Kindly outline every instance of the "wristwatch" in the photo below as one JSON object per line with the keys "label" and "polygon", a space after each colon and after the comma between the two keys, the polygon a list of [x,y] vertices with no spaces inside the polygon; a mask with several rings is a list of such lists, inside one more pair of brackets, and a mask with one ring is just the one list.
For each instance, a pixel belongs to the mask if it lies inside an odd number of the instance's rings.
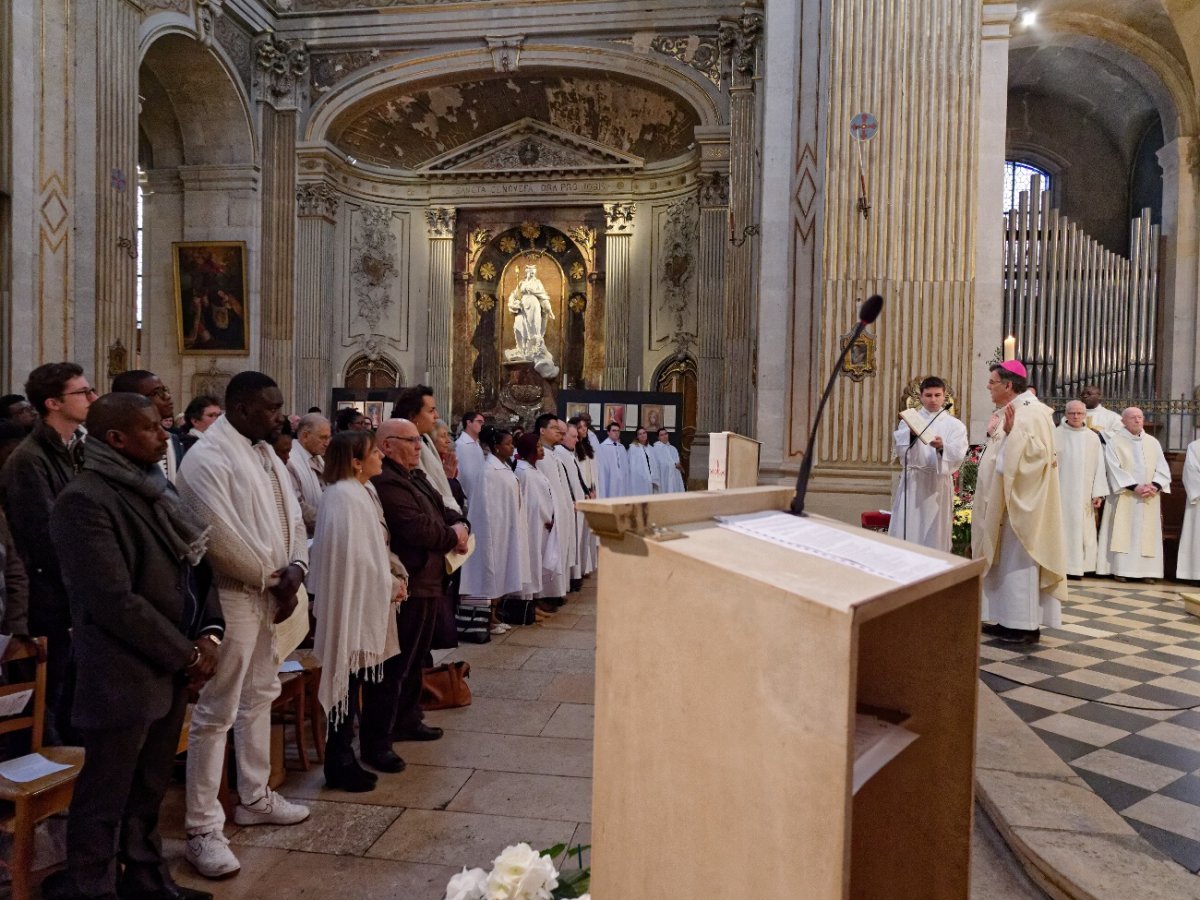
{"label": "wristwatch", "polygon": [[212,632],[208,632],[202,635],[201,635],[199,639],[209,639],[216,647],[220,647],[222,643],[222,638]]}

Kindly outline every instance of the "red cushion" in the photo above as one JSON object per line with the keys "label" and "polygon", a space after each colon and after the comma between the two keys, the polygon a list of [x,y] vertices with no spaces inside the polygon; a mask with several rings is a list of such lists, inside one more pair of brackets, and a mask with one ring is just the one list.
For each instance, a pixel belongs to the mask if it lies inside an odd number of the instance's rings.
{"label": "red cushion", "polygon": [[889,512],[875,510],[861,513],[861,525],[863,528],[876,529],[885,529],[889,526],[891,516]]}

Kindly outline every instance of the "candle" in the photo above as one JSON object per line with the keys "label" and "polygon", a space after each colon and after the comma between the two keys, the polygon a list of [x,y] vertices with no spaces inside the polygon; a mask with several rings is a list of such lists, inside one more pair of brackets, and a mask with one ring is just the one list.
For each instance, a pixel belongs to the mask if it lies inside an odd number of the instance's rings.
{"label": "candle", "polygon": [[1016,342],[1014,336],[1010,335],[1004,339],[1003,346],[1003,357],[1005,361],[1011,360],[1015,359]]}
{"label": "candle", "polygon": [[642,380],[640,374],[637,378],[637,389],[640,393],[642,386]]}
{"label": "candle", "polygon": [[728,216],[729,230],[729,239],[732,244],[735,240],[735,225],[732,207],[730,207]]}
{"label": "candle", "polygon": [[425,369],[424,375],[424,379],[423,384],[428,386],[430,382],[430,371]]}

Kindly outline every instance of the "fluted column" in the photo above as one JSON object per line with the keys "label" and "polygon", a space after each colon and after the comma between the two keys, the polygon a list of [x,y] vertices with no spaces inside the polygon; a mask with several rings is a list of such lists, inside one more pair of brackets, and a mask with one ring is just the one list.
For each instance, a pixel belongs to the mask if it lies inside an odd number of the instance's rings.
{"label": "fluted column", "polygon": [[700,211],[698,268],[700,289],[698,293],[698,374],[697,383],[698,403],[697,434],[724,430],[724,298],[725,264],[728,245],[728,175],[713,172],[702,181],[699,196]]}
{"label": "fluted column", "polygon": [[628,386],[630,294],[630,263],[635,207],[632,202],[619,202],[604,205],[606,221],[606,259],[604,325],[605,364],[602,385],[606,390],[625,390]]}
{"label": "fluted column", "polygon": [[725,429],[748,435],[754,434],[755,381],[757,376],[755,286],[754,273],[757,241],[746,229],[755,227],[756,148],[757,144],[755,78],[758,66],[758,44],[762,33],[763,17],[761,13],[748,11],[735,20],[722,20],[719,39],[730,78],[730,230],[735,240],[728,244],[727,275],[725,282],[723,420]]}
{"label": "fluted column", "polygon": [[339,201],[338,193],[326,182],[299,185],[296,192],[298,218],[296,272],[296,409],[301,410],[314,405],[325,407],[332,388],[330,337],[333,331],[332,311],[334,238]]}
{"label": "fluted column", "polygon": [[136,199],[137,187],[138,55],[137,33],[142,10],[126,0],[112,0],[97,4],[97,45],[95,91],[96,136],[95,263],[96,329],[94,378],[98,381],[109,379],[130,367],[136,347]]}
{"label": "fluted column", "polygon": [[1165,238],[1166,257],[1162,265],[1164,335],[1169,336],[1163,343],[1163,357],[1159,365],[1162,395],[1167,397],[1192,396],[1197,384],[1196,347],[1200,329],[1200,319],[1196,310],[1198,263],[1200,259],[1200,231],[1198,227],[1196,178],[1188,161],[1193,158],[1197,137],[1181,136],[1158,151],[1157,158],[1163,173],[1162,233]]}
{"label": "fluted column", "polygon": [[456,209],[448,207],[434,207],[426,210],[429,244],[428,329],[426,342],[427,358],[426,364],[436,401],[440,403],[443,416],[448,415],[451,401],[450,386],[452,356],[451,351],[451,314],[454,288],[453,251],[456,217]]}

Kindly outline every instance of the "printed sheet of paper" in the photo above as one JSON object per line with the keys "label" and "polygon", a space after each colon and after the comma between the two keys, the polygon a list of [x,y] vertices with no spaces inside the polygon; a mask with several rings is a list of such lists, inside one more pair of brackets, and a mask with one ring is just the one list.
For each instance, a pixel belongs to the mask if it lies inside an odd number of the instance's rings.
{"label": "printed sheet of paper", "polygon": [[278,670],[279,674],[294,673],[304,672],[304,665],[298,660],[288,659],[283,661]]}
{"label": "printed sheet of paper", "polygon": [[855,718],[854,745],[853,793],[857,793],[861,786],[919,736],[900,725],[887,722],[875,716],[858,713]]}
{"label": "printed sheet of paper", "polygon": [[833,561],[902,584],[913,583],[947,570],[951,567],[950,563],[899,547],[884,544],[870,538],[836,528],[813,519],[780,512],[767,512],[733,516],[717,516],[716,521],[722,527],[801,552]]}
{"label": "printed sheet of paper", "polygon": [[0,775],[11,781],[23,783],[33,781],[50,774],[69,769],[70,765],[55,763],[38,753],[34,753],[0,763]]}
{"label": "printed sheet of paper", "polygon": [[33,692],[32,688],[4,696],[0,696],[0,717],[7,717],[19,715],[25,708]]}

